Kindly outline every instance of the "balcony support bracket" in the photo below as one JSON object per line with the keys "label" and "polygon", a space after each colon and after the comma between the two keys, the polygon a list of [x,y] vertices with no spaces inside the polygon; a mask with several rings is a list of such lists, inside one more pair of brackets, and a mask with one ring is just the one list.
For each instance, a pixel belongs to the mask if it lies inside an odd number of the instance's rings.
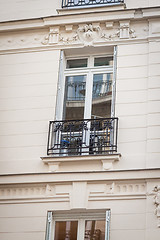
{"label": "balcony support bracket", "polygon": [[[115,153],[117,154],[99,155],[90,155],[72,156],[66,156],[62,157],[62,156],[57,157],[53,156],[41,157],[42,161],[46,164],[48,165],[48,171],[51,172],[56,172],[67,171],[63,167],[64,164],[73,163],[77,165],[77,171],[80,171],[80,165],[82,168],[84,162],[86,162],[92,165],[93,162],[97,162],[98,161],[101,165],[102,166],[101,170],[104,171],[110,170],[114,169],[114,163],[120,160],[121,154],[119,153]],[[59,168],[60,166],[61,164],[61,169]],[[82,172],[84,170],[83,168]],[[93,170],[94,169],[90,170],[93,171]],[[75,169],[74,171],[76,171]],[[72,169],[71,170],[72,172]],[[95,170],[96,172],[96,169]]]}

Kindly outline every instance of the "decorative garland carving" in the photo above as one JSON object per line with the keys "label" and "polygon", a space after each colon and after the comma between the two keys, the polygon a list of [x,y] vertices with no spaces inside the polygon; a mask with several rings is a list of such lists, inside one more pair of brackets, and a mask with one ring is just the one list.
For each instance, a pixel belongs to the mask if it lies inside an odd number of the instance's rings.
{"label": "decorative garland carving", "polygon": [[96,24],[89,24],[83,25],[79,25],[79,29],[78,27],[77,32],[79,39],[85,44],[83,45],[87,46],[93,45],[93,42],[100,37],[101,27],[100,29],[99,23],[94,23]]}
{"label": "decorative garland carving", "polygon": [[101,38],[107,41],[112,41],[116,38],[119,38],[120,36],[120,32],[119,29],[116,33],[108,35],[109,34],[103,32],[102,31]]}
{"label": "decorative garland carving", "polygon": [[135,30],[130,27],[130,23],[126,21],[121,22],[115,22],[117,23],[112,22],[100,23],[101,22],[87,24],[71,25],[68,24],[64,26],[54,26],[49,28],[48,34],[45,34],[46,30],[40,31],[32,35],[27,33],[22,35],[18,34],[14,34],[11,36],[5,35],[1,38],[0,43],[0,49],[17,49],[22,48],[39,47],[43,45],[47,46],[50,45],[54,45],[56,46],[63,45],[80,44],[86,46],[91,46],[95,44],[95,43],[99,43],[119,40],[124,39],[136,38]]}
{"label": "decorative garland carving", "polygon": [[155,195],[154,198],[153,203],[154,201],[155,209],[155,215],[157,216],[158,220],[158,227],[160,227],[160,186],[155,186],[153,191]]}
{"label": "decorative garland carving", "polygon": [[67,24],[65,27],[65,32],[59,33],[59,28],[50,28],[50,31],[48,35],[47,35],[42,43],[45,44],[61,43],[66,44],[79,43],[77,42],[82,43],[86,46],[91,46],[96,42],[100,41],[102,39],[106,41],[112,41],[116,39],[121,39],[136,38],[135,31],[136,30],[131,29],[129,23],[130,22],[122,22],[120,23],[120,27],[114,30],[113,27],[113,22],[111,23],[106,23],[106,25],[107,31],[106,31],[100,27],[100,23],[84,24],[80,24],[75,32],[71,31],[73,30],[73,26],[71,26],[68,31]]}
{"label": "decorative garland carving", "polygon": [[73,35],[74,36],[68,37],[64,36],[60,34],[59,37],[59,42],[63,42],[61,43],[66,44],[72,43],[78,40],[79,38],[77,34],[77,33]]}

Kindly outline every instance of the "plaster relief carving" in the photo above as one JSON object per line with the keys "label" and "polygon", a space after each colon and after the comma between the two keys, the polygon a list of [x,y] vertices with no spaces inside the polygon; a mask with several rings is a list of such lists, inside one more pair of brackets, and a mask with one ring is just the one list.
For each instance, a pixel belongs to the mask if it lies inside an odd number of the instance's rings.
{"label": "plaster relief carving", "polygon": [[105,40],[106,41],[110,41],[122,39],[136,38],[135,31],[136,30],[131,29],[129,23],[120,22],[120,28],[119,26],[116,30],[115,28],[113,33],[113,23],[107,24],[106,22],[107,33],[106,31],[102,31],[101,36],[101,38]]}
{"label": "plaster relief carving", "polygon": [[155,195],[154,198],[155,212],[156,217],[157,215],[158,221],[158,227],[160,227],[160,186],[155,186],[154,190],[153,191]]}
{"label": "plaster relief carving", "polygon": [[59,35],[59,27],[50,27],[50,29],[49,34],[45,36],[44,41],[43,39],[42,44],[46,45],[49,44],[49,45],[58,43]]}
{"label": "plaster relief carving", "polygon": [[72,34],[68,36],[60,34],[59,37],[59,42],[63,42],[61,43],[66,44],[72,43],[78,40],[79,39],[77,33],[73,35],[74,34]]}
{"label": "plaster relief carving", "polygon": [[54,187],[48,184],[46,186],[46,195],[49,196],[53,196],[55,194]]}
{"label": "plaster relief carving", "polygon": [[77,32],[79,39],[83,42],[85,46],[90,46],[94,44],[92,43],[100,37],[100,35],[101,29],[99,23],[96,23],[92,24],[85,24],[87,25],[80,24],[78,29]]}
{"label": "plaster relief carving", "polygon": [[120,39],[137,38],[136,37],[135,32],[136,31],[130,28],[130,23],[128,22],[120,22],[119,35]]}
{"label": "plaster relief carving", "polygon": [[122,198],[126,197],[127,198],[136,198],[144,196],[145,198],[146,191],[146,187],[145,183],[138,183],[136,184],[132,182],[128,183],[123,183],[111,182],[113,183],[105,184],[100,184],[94,185],[92,184],[88,184],[88,189],[89,201],[96,201],[101,199],[105,200],[109,199]]}
{"label": "plaster relief carving", "polygon": [[107,34],[109,33],[102,32],[101,37],[103,39],[106,41],[112,41],[116,39],[114,38],[119,38],[120,34],[120,32],[118,29],[116,32],[112,34]]}

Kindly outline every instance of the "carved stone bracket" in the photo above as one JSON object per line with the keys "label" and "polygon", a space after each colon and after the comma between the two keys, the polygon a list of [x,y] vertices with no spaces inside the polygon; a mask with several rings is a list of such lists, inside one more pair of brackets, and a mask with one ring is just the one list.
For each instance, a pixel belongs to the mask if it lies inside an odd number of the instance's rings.
{"label": "carved stone bracket", "polygon": [[160,229],[160,186],[155,186],[153,191],[155,195],[154,198],[155,212],[156,217],[157,215],[158,221],[158,226]]}

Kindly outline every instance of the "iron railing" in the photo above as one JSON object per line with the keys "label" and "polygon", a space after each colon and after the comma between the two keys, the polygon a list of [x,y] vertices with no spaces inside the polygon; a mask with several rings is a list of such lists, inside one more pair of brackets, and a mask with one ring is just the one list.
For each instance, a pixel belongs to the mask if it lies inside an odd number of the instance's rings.
{"label": "iron railing", "polygon": [[117,4],[122,3],[125,1],[123,0],[62,0],[62,8],[78,7],[89,6],[105,5],[106,4],[110,5],[111,4]]}
{"label": "iron railing", "polygon": [[94,119],[74,120],[54,121],[50,121],[49,126],[48,140],[47,151],[47,155],[69,156],[73,155],[104,154],[110,153],[117,152],[117,136],[118,122],[118,118],[104,118],[102,119]]}

